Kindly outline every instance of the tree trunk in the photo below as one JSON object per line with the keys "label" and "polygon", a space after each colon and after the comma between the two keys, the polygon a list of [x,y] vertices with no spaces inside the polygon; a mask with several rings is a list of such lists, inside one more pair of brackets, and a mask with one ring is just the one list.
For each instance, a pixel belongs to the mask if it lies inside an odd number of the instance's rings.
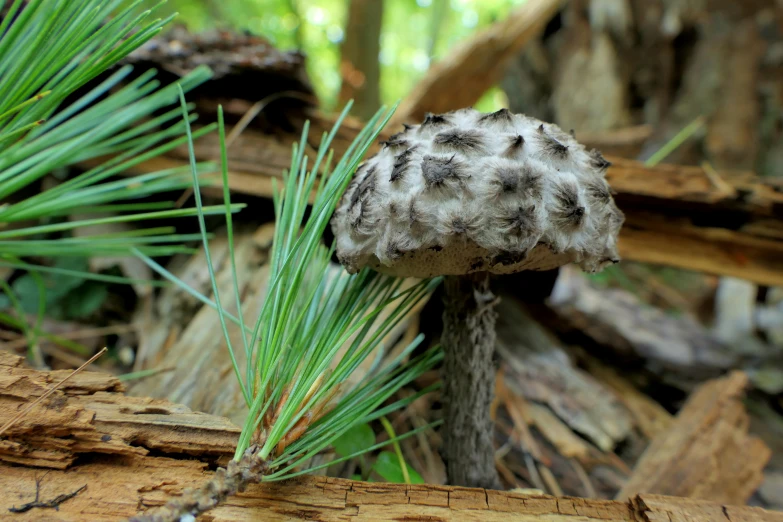
{"label": "tree trunk", "polygon": [[492,423],[490,416],[490,407],[494,394],[495,370],[493,359],[496,341],[495,326],[497,314],[494,308],[496,300],[490,289],[490,278],[488,273],[480,273],[460,277],[450,276],[444,280],[444,306],[442,343],[444,351],[443,392],[445,419],[443,442],[443,457],[447,467],[448,483],[452,485],[499,489],[499,478],[495,467]]}
{"label": "tree trunk", "polygon": [[344,41],[341,47],[341,62],[340,67],[342,83],[339,95],[340,106],[353,98],[354,102],[353,113],[364,120],[370,119],[381,105],[379,88],[380,72],[379,54],[380,50],[380,37],[384,4],[383,0],[350,0]]}

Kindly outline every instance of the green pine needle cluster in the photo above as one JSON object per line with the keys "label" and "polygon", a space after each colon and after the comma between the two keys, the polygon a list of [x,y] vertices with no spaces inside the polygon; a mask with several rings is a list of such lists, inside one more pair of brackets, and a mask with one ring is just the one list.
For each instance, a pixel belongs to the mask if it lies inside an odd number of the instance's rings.
{"label": "green pine needle cluster", "polygon": [[[150,70],[129,82],[132,67],[116,67],[119,61],[156,35],[172,18],[154,19],[154,9],[141,9],[144,0],[17,0],[0,4],[0,109],[0,269],[27,272],[10,284],[1,280],[0,306],[13,308],[16,317],[1,313],[0,322],[24,331],[37,366],[43,364],[36,347],[44,314],[52,313],[53,290],[91,282],[100,291],[89,293],[94,305],[106,289],[96,283],[156,283],[91,272],[86,259],[93,256],[130,256],[135,250],[154,257],[188,251],[184,242],[199,239],[200,235],[177,234],[174,226],[152,226],[153,222],[196,215],[193,208],[176,208],[171,198],[191,186],[190,168],[170,169],[133,177],[121,176],[125,170],[187,142],[177,103],[177,86],[161,87]],[[180,81],[186,92],[211,78],[211,71],[206,67],[195,70]],[[37,314],[34,326],[27,324],[26,313]],[[223,207],[203,209],[207,214],[223,213]],[[136,228],[110,227],[120,223],[134,223]],[[215,125],[201,129],[198,135],[213,131]],[[215,168],[202,163],[200,174]],[[56,182],[44,184],[47,175]]]}
{"label": "green pine needle cluster", "polygon": [[[433,386],[407,398],[386,404],[398,390],[435,366],[442,356],[438,346],[413,355],[424,339],[421,335],[394,359],[384,362],[382,341],[406,315],[441,282],[438,278],[413,283],[366,269],[352,276],[329,261],[334,250],[323,244],[324,232],[341,196],[370,145],[394,112],[383,109],[369,122],[333,169],[330,144],[351,106],[347,105],[331,132],[325,133],[312,167],[304,153],[309,124],[305,125],[300,143],[294,144],[290,168],[284,173],[282,190],[275,189],[276,228],[270,259],[271,270],[267,294],[254,327],[245,324],[240,312],[237,317],[226,312],[220,299],[203,218],[199,218],[215,301],[202,296],[148,257],[139,253],[158,273],[217,310],[234,369],[249,410],[234,457],[238,460],[252,444],[260,447],[259,456],[267,462],[269,471],[263,480],[282,480],[340,462],[387,445],[387,441],[316,467],[305,467],[307,462],[349,430],[400,409],[437,386]],[[225,152],[225,135],[221,108],[219,121],[224,187],[227,187],[227,162]],[[244,331],[241,347],[234,347],[227,332],[229,321]],[[191,139],[190,155],[197,206],[202,209]],[[372,355],[370,370],[356,382],[351,381],[353,373]],[[239,296],[232,242],[228,241],[236,296]],[[223,192],[227,223],[231,230],[230,196],[227,189]],[[235,350],[243,350],[244,368],[239,365]],[[403,434],[395,440],[412,435],[432,425]],[[181,93],[181,105],[185,111],[185,97]],[[313,203],[308,208],[308,198],[314,194]]]}
{"label": "green pine needle cluster", "polygon": [[[150,255],[169,255],[183,250],[183,242],[197,238],[176,234],[173,227],[149,227],[120,232],[73,236],[74,229],[117,223],[140,223],[194,215],[194,209],[174,209],[174,202],[146,201],[149,196],[183,190],[191,185],[189,168],[171,169],[134,177],[118,177],[129,168],[185,143],[184,126],[177,106],[177,88],[173,85],[161,88],[152,70],[121,86],[131,72],[131,67],[122,67],[88,91],[85,87],[159,32],[169,20],[151,19],[152,10],[139,10],[142,0],[128,4],[127,0],[15,0],[0,24],[0,202],[0,267],[46,272],[54,269],[47,260],[66,256],[129,255],[133,248]],[[86,162],[95,166],[46,190],[39,190],[43,177]],[[212,72],[202,67],[181,80],[182,89],[189,90],[209,79]],[[106,278],[84,271],[58,270],[59,274],[102,280]],[[74,214],[99,214],[103,217],[68,219]],[[204,209],[206,213],[223,212],[222,207]],[[199,135],[214,130],[213,125],[200,130]],[[210,166],[199,165],[201,173]]]}

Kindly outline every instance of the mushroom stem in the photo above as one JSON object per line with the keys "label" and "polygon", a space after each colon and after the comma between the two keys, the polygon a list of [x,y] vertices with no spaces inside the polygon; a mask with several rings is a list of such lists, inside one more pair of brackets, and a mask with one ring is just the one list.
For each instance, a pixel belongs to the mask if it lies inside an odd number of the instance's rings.
{"label": "mushroom stem", "polygon": [[443,381],[444,423],[443,446],[443,457],[446,463],[448,484],[460,486],[499,489],[500,484],[494,458],[493,425],[490,416],[490,407],[494,396],[495,370],[494,355],[496,339],[495,326],[497,314],[494,308],[497,301],[490,288],[490,275],[486,271],[462,276],[447,276],[444,281],[444,303],[442,345],[444,352]]}

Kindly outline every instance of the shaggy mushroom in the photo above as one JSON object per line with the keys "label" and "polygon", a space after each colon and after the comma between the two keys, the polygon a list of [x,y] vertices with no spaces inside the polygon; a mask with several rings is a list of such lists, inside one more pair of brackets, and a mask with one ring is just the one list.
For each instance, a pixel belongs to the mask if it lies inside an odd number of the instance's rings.
{"label": "shaggy mushroom", "polygon": [[384,143],[382,150],[361,165],[336,210],[332,223],[337,242],[337,257],[351,274],[366,266],[390,275],[421,278],[445,276],[442,346],[444,351],[443,390],[444,415],[443,456],[447,466],[448,482],[453,485],[496,488],[500,484],[494,463],[494,449],[489,411],[494,389],[495,299],[490,287],[490,276],[529,270],[548,270],[573,262],[592,273],[619,261],[615,241],[625,217],[615,205],[604,175],[609,164],[597,150],[589,151],[557,126],[503,109],[487,115],[468,108],[445,114],[428,116],[420,125],[410,126]]}

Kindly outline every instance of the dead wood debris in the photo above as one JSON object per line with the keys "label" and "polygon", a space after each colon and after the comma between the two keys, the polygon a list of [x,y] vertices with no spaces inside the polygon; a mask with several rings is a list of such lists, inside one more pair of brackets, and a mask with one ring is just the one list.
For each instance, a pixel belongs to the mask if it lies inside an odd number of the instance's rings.
{"label": "dead wood debris", "polygon": [[749,417],[742,403],[747,377],[737,370],[722,378],[706,382],[692,394],[669,428],[654,439],[635,466],[634,473],[615,498],[627,499],[644,492],[712,500],[739,505],[744,504],[762,483],[763,471],[771,455],[770,449],[759,439],[748,434]]}
{"label": "dead wood debris", "polygon": [[779,157],[781,137],[780,95],[783,77],[780,73],[783,13],[775,0],[756,0],[737,2],[730,0],[695,1],[685,0],[574,0],[566,5],[548,22],[547,29],[511,61],[502,83],[512,110],[575,129],[577,133],[650,125],[653,132],[633,148],[626,148],[624,156],[646,159],[697,117],[704,117],[707,124],[686,143],[667,157],[667,162],[696,165],[706,158],[719,169],[751,169],[765,176],[781,176]]}
{"label": "dead wood debris", "polygon": [[558,319],[550,325],[568,338],[575,341],[589,339],[595,344],[609,350],[608,354],[624,361],[629,368],[640,365],[648,372],[670,385],[689,391],[705,380],[715,378],[735,368],[745,368],[753,379],[755,368],[781,368],[781,348],[761,343],[726,343],[689,315],[674,316],[645,303],[628,291],[615,288],[600,289],[593,286],[575,270],[564,269],[548,302]]}
{"label": "dead wood debris", "polygon": [[[13,493],[33,478],[25,474],[32,466],[52,468],[47,480],[60,491],[72,491],[86,483],[88,489],[61,506],[62,520],[77,520],[68,513],[94,513],[97,520],[111,520],[132,515],[137,509],[164,505],[171,494],[177,495],[186,488],[201,486],[210,476],[205,463],[187,459],[187,454],[214,459],[231,455],[239,429],[224,419],[194,412],[168,401],[123,396],[121,386],[113,377],[84,371],[55,393],[45,414],[29,417],[13,428],[0,449],[0,460],[17,474],[12,482],[0,473],[0,486]],[[638,446],[646,444],[629,403],[619,399],[612,388],[572,365],[567,353],[512,299],[504,298],[498,332],[505,369],[499,373],[505,392],[498,393],[511,417],[513,446],[498,464],[514,488],[534,483],[538,489],[562,496],[567,494],[612,496],[624,481],[615,482],[609,477],[631,475],[629,467],[613,452],[620,445],[636,438]],[[0,377],[0,421],[12,416],[24,402],[48,389],[54,374],[22,368],[21,358],[3,354]],[[759,459],[748,459],[740,494],[727,488],[738,466],[690,467],[711,473],[711,484],[724,484],[711,490],[712,499],[727,503],[722,494],[738,502],[758,485],[765,447],[756,441],[751,445]],[[275,494],[297,495],[285,486],[250,486],[246,492],[227,499],[226,504],[210,512],[214,520],[233,520],[220,511],[270,509],[276,513]],[[384,491],[384,512],[365,505],[373,501],[361,484],[349,483],[360,496],[351,504],[382,518],[417,502],[400,496],[391,484],[373,484],[371,491]],[[492,494],[499,505],[486,504],[490,517],[493,509],[523,511],[535,505],[540,515],[548,497],[525,497],[482,491],[482,495]],[[730,409],[710,417],[724,419],[742,437],[744,408],[737,400],[714,402]],[[447,509],[454,510],[468,505],[459,500],[471,490],[447,487]],[[112,506],[96,500],[107,496],[103,489],[124,484],[122,498],[111,496]],[[432,499],[440,486],[410,486],[404,491],[419,492]],[[599,502],[602,510],[629,505],[579,499],[580,507]],[[633,500],[639,510],[649,510],[652,496]],[[606,519],[585,509],[580,515],[602,520],[626,520],[616,514]],[[502,433],[508,417],[498,408],[495,420]],[[747,449],[748,445],[732,435],[730,447]],[[707,385],[717,389],[738,390],[720,382]],[[309,516],[314,516],[320,508],[307,505]],[[691,427],[695,415],[682,413]],[[308,502],[321,507],[325,501],[311,498]],[[714,394],[709,388],[700,395],[711,399]],[[75,462],[75,455],[92,456]],[[671,510],[681,499],[665,505]],[[167,456],[151,456],[150,449]]]}
{"label": "dead wood debris", "polygon": [[[184,452],[216,459],[233,453],[240,430],[225,419],[195,412],[183,406],[161,399],[127,397],[121,394],[124,386],[114,377],[104,373],[82,372],[70,380],[34,410],[9,429],[0,442],[0,462],[54,469],[68,469],[81,454],[147,455],[150,451]],[[0,424],[5,424],[30,402],[44,393],[71,372],[65,371],[43,372],[23,368],[22,358],[0,350]]]}

